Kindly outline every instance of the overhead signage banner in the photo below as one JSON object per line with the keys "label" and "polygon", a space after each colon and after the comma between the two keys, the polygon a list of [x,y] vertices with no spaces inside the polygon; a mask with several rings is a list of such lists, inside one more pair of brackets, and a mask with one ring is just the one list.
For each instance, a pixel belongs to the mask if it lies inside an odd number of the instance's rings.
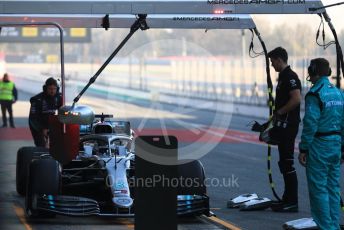
{"label": "overhead signage banner", "polygon": [[[59,42],[59,30],[55,28],[30,27],[2,27],[0,35],[0,42],[14,42],[21,43],[34,42],[32,43],[38,42],[42,43],[43,42],[51,43],[55,42]],[[64,28],[64,41],[67,42],[83,43],[87,43],[91,41],[91,30],[88,28]]]}

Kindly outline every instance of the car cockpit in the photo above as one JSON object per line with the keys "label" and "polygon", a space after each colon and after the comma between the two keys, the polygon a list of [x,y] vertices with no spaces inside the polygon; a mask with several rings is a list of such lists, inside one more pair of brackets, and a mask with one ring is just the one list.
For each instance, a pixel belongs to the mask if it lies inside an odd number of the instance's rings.
{"label": "car cockpit", "polygon": [[79,148],[80,152],[80,156],[85,157],[90,157],[95,155],[99,157],[106,157],[126,155],[129,152],[133,152],[134,150],[133,138],[134,134],[130,126],[130,122],[126,121],[117,121],[113,119],[113,115],[101,114],[95,116],[95,118],[92,124],[88,125],[80,125],[80,144]]}

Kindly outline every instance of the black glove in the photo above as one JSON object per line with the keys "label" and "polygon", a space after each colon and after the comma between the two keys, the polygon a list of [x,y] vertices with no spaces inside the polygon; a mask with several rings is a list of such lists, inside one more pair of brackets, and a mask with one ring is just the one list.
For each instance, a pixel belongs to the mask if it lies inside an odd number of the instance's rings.
{"label": "black glove", "polygon": [[263,132],[269,125],[270,121],[269,121],[265,123],[261,124],[256,121],[253,121],[253,125],[251,127],[251,131],[258,132]]}
{"label": "black glove", "polygon": [[261,132],[263,129],[263,125],[260,124],[256,121],[254,121],[254,123],[251,128],[252,131],[257,132]]}

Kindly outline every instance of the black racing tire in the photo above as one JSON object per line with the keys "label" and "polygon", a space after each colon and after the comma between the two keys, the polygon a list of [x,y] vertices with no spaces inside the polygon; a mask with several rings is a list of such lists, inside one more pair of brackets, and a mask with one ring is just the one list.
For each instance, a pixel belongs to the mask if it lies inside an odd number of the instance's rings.
{"label": "black racing tire", "polygon": [[25,202],[25,209],[26,213],[29,218],[46,217],[53,217],[56,215],[51,213],[40,210],[35,210],[35,202],[36,197],[44,194],[49,195],[57,195],[60,193],[61,183],[61,177],[60,166],[58,162],[51,158],[46,159],[35,159],[31,161],[29,168],[29,173],[27,183],[27,190]]}
{"label": "black racing tire", "polygon": [[50,151],[46,148],[42,147],[23,147],[18,150],[17,154],[16,167],[16,189],[18,194],[22,196],[25,196],[26,192],[26,188],[28,173],[28,168],[31,161],[34,157],[39,156],[42,154],[48,154],[49,152]]}
{"label": "black racing tire", "polygon": [[205,178],[204,168],[202,164],[199,160],[193,160],[193,161],[183,164],[178,165],[178,178],[181,178],[182,182],[181,180],[180,186],[178,186],[178,195],[205,195],[206,193]]}

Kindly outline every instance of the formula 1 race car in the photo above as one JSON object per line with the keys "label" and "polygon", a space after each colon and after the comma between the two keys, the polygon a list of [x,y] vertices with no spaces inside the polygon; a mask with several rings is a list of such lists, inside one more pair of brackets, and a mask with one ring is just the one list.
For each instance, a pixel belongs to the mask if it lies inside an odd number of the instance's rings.
{"label": "formula 1 race car", "polygon": [[[106,216],[129,217],[134,216],[135,182],[135,135],[128,121],[116,121],[109,115],[96,115],[92,125],[80,125],[79,153],[71,162],[62,165],[49,154],[49,149],[38,147],[23,147],[18,150],[16,168],[16,187],[19,194],[25,196],[25,209],[28,217],[34,217],[53,216],[57,214],[75,216],[87,216],[91,215]],[[178,188],[177,215],[210,215],[209,206],[209,201],[204,183],[205,178],[203,166],[198,160],[177,166],[179,177],[196,179],[203,182],[196,187],[188,188]]]}

